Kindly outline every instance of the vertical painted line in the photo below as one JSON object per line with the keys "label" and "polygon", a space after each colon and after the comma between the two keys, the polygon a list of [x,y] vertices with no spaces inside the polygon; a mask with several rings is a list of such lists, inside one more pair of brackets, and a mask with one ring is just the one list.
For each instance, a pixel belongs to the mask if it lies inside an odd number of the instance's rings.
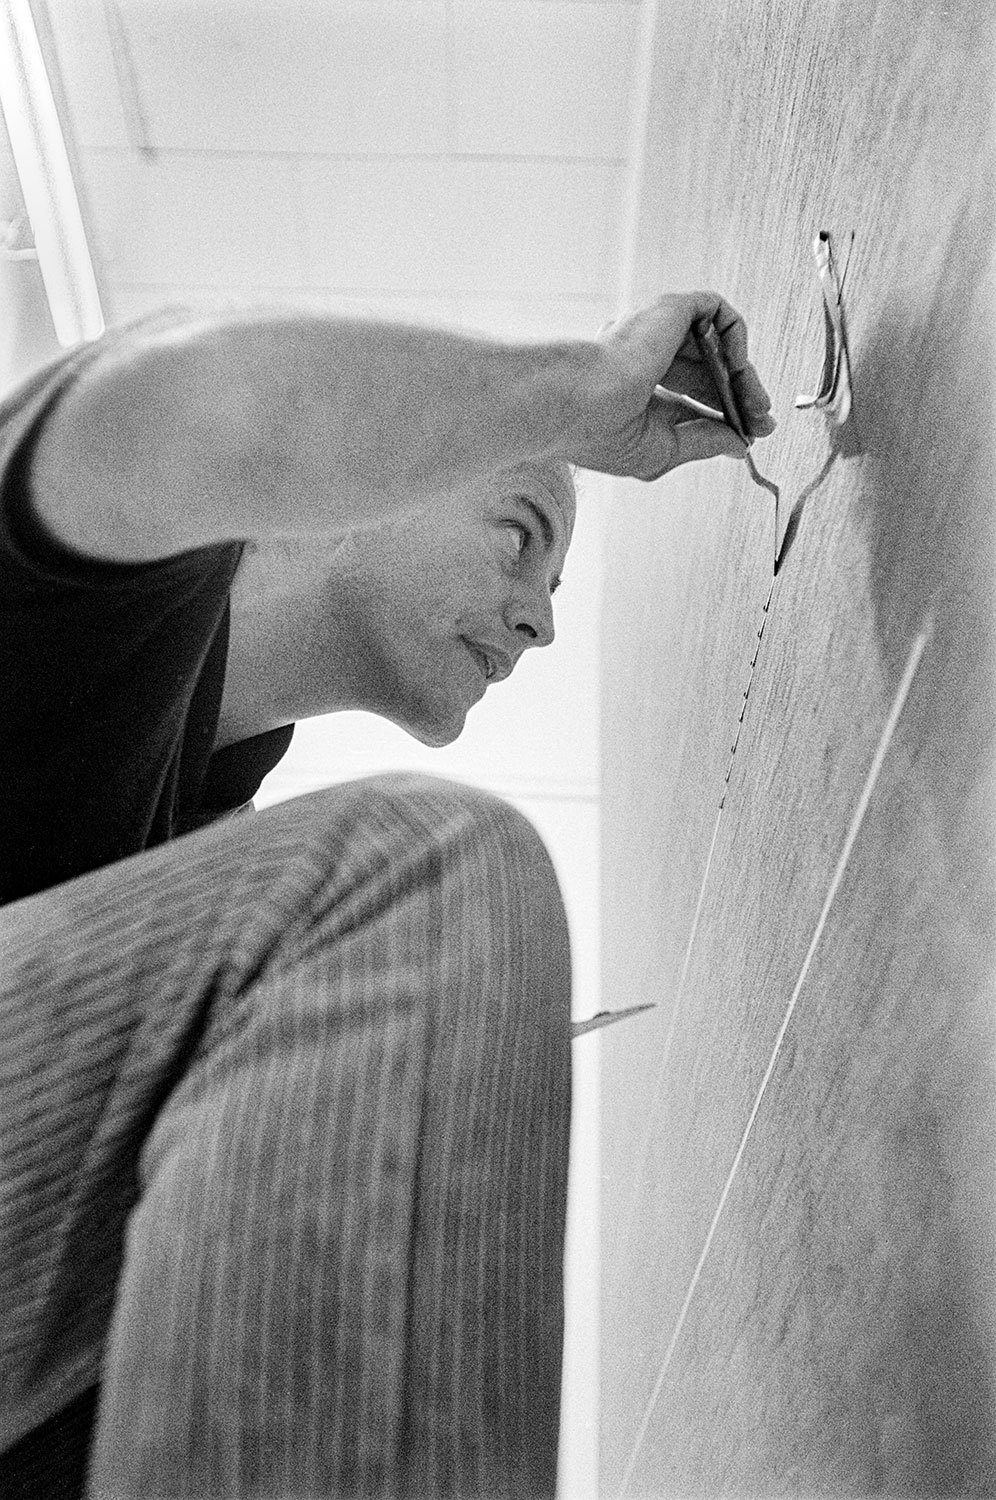
{"label": "vertical painted line", "polygon": [[775,1067],[785,1035],[834,900],[841,883],[875,786],[925,648],[932,634],[932,622],[928,623],[915,640],[846,837],[815,929],[775,1042],[774,1048],[716,1209],[680,1311],[659,1373],[645,1408],[623,1478],[621,1494],[627,1490],[645,1436],[722,1213]]}
{"label": "vertical painted line", "polygon": [[749,668],[747,685],[743,695],[733,744],[731,750],[709,848],[687,941],[666,1035],[655,1073],[654,1092],[644,1134],[638,1154],[639,1168],[634,1175],[632,1193],[624,1219],[624,1237],[628,1237],[631,1224],[637,1210],[640,1175],[648,1153],[660,1110],[670,1053],[672,1047],[708,884],[719,831],[760,647],[769,612],[775,586],[774,576],[761,614],[762,618]]}
{"label": "vertical painted line", "polygon": [[[681,972],[662,1053],[657,1070],[658,1077],[662,1077],[666,1070],[679,1012],[703,906],[723,812],[725,797],[725,785],[724,796],[717,811],[713,832],[690,930],[686,945]],[[655,1104],[661,1095],[658,1088]]]}

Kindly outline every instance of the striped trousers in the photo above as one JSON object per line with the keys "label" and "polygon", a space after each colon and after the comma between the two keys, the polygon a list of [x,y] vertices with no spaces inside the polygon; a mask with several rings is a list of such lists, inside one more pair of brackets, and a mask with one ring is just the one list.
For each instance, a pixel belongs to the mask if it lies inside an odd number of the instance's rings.
{"label": "striped trousers", "polygon": [[101,1382],[87,1493],[95,1500],[141,1497],[540,1496],[555,1490],[562,1327],[562,1271],[570,1097],[568,942],[564,914],[549,858],[528,822],[498,799],[444,781],[405,775],[356,782],[223,823],[0,910],[0,1151],[0,1449],[23,1452],[25,1434]]}

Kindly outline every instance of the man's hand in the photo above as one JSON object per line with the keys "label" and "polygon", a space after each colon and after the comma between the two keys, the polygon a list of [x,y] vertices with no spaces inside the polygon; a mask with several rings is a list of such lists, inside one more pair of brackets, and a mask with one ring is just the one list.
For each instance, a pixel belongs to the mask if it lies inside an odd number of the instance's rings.
{"label": "man's hand", "polygon": [[691,415],[686,408],[660,394],[659,386],[716,408],[721,404],[709,373],[701,359],[692,329],[694,322],[704,316],[712,319],[717,329],[746,427],[752,437],[768,436],[776,426],[770,416],[771,401],[748,357],[746,324],[737,312],[716,293],[665,294],[658,302],[604,329],[599,338],[600,358],[594,363],[586,396],[584,430],[570,435],[570,460],[593,470],[651,480],[686,462],[724,455],[742,459],[746,447],[726,424]]}

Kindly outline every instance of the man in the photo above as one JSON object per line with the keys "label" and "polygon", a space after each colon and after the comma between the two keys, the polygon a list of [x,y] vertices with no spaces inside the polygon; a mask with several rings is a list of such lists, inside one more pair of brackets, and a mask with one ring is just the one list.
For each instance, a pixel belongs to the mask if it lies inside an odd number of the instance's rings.
{"label": "man", "polygon": [[377,777],[247,817],[235,816],[286,748],[296,718],[351,707],[384,714],[430,745],[451,742],[488,686],[553,637],[552,600],[574,527],[573,465],[651,479],[688,460],[745,451],[727,427],[689,414],[657,388],[716,402],[690,330],[697,317],[714,319],[752,433],[773,430],[740,317],[714,293],[667,297],[592,341],[517,347],[433,331],[293,315],[156,319],[76,352],[17,391],[2,410],[3,909],[0,916],[4,1088],[1,1448],[8,1492],[79,1493],[87,1451],[92,1496],[550,1495],[555,1481],[569,1092],[567,928],[548,857],[528,824],[498,800],[430,778]]}

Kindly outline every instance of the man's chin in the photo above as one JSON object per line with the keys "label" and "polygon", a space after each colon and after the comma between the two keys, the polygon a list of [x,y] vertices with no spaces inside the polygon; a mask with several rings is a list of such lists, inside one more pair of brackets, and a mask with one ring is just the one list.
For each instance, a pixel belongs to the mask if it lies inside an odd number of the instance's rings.
{"label": "man's chin", "polygon": [[446,719],[439,718],[415,721],[399,718],[394,721],[415,739],[430,748],[442,748],[451,744],[458,739],[465,725],[467,710],[461,710]]}
{"label": "man's chin", "polygon": [[463,730],[465,721],[463,719],[457,724],[452,724],[444,728],[439,726],[421,731],[413,731],[421,742],[432,748],[442,748],[456,742]]}

